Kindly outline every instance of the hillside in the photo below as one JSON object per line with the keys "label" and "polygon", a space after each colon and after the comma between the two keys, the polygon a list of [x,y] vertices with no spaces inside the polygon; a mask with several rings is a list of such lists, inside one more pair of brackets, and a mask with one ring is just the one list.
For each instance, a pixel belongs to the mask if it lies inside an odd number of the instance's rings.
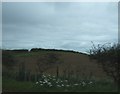
{"label": "hillside", "polygon": [[[92,61],[89,59],[89,55],[77,52],[71,51],[57,50],[51,49],[53,50],[47,49],[39,49],[35,50],[35,49],[30,51],[24,50],[3,50],[3,57],[4,57],[4,53],[8,53],[12,56],[15,63],[14,66],[14,72],[18,72],[20,67],[23,63],[25,66],[25,70],[30,72],[32,74],[36,74],[40,72],[39,68],[44,72],[42,73],[48,74],[57,75],[57,72],[59,72],[59,76],[65,76],[69,77],[69,76],[73,77],[77,77],[79,76],[83,77],[90,76],[98,78],[104,78],[106,75],[100,67],[96,62],[97,61]],[[54,63],[50,63],[50,59],[51,61],[53,58],[53,62],[54,60],[54,56],[58,58],[57,59]],[[3,63],[3,71],[9,70],[8,68],[4,66],[4,61]],[[2,58],[4,59],[6,58]]]}

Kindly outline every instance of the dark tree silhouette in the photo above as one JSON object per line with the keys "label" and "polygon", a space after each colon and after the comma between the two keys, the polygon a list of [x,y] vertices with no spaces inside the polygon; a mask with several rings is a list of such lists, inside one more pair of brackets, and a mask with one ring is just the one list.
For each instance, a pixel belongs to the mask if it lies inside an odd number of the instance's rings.
{"label": "dark tree silhouette", "polygon": [[120,81],[120,63],[118,59],[120,56],[120,45],[119,43],[117,44],[112,44],[114,45],[107,44],[95,46],[93,43],[92,50],[91,48],[89,54],[90,52],[90,59],[96,59],[108,76],[112,77],[115,83],[119,83]]}

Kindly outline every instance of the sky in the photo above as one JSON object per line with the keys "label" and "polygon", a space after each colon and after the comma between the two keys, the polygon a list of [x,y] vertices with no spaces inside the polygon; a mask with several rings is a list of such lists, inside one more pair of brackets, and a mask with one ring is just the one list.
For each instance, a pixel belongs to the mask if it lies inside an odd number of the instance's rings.
{"label": "sky", "polygon": [[72,50],[81,52],[85,53],[90,49],[92,45],[91,40],[94,44],[98,44],[113,43],[118,42],[118,3],[116,2],[101,2],[97,3],[93,2],[35,2],[25,2],[18,3],[12,2],[4,2],[2,5],[2,48],[7,49],[27,49],[36,48],[55,49]]}

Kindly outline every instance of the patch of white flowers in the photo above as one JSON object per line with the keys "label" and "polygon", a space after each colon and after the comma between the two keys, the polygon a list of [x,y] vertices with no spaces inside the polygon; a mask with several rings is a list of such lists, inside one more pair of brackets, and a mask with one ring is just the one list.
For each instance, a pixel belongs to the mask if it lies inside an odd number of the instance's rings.
{"label": "patch of white flowers", "polygon": [[57,88],[65,87],[63,88],[67,87],[65,88],[70,87],[74,87],[83,86],[84,87],[85,86],[94,84],[94,82],[92,81],[86,81],[88,82],[84,81],[77,81],[77,83],[75,82],[76,83],[71,82],[68,80],[67,79],[63,80],[59,78],[58,78],[55,76],[47,75],[49,76],[45,75],[42,75],[41,79],[38,80],[40,81],[35,82],[36,85],[39,86],[37,85],[41,86],[54,87],[59,87]]}

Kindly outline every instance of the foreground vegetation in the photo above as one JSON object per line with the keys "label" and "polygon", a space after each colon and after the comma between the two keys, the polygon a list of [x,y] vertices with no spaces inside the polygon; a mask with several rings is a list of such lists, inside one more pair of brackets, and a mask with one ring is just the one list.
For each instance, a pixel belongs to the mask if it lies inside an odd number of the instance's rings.
{"label": "foreground vegetation", "polygon": [[[94,44],[92,49],[90,49],[90,53],[91,54],[87,55],[76,53],[73,54],[72,52],[69,53],[65,52],[59,53],[59,51],[53,51],[38,49],[33,49],[31,53],[25,50],[9,51],[11,50],[4,50],[2,59],[3,59],[3,71],[2,69],[3,75],[3,92],[15,91],[20,92],[118,92],[118,88],[120,79],[120,63],[118,62],[118,58],[120,55],[120,45],[118,44],[119,45],[108,46],[104,46],[104,45],[96,47],[95,48]],[[99,73],[104,74],[104,73],[108,74],[103,78],[105,79],[97,79],[97,77],[94,73],[101,74]],[[101,65],[101,69],[103,69],[103,71],[99,72],[98,67],[94,64],[96,64]],[[93,63],[89,62],[89,58],[93,60],[94,62],[95,58],[98,62],[97,63]],[[45,72],[49,70],[50,69],[54,69],[53,74],[50,74],[49,72]],[[32,67],[30,69],[30,63]],[[75,67],[70,67],[73,66]],[[98,78],[100,77],[99,75]],[[110,78],[105,78],[108,77]]]}
{"label": "foreground vegetation", "polygon": [[42,76],[39,80],[35,82],[21,81],[17,81],[13,79],[5,78],[3,80],[3,92],[10,92],[10,91],[14,92],[18,91],[16,92],[117,92],[117,88],[113,82],[109,80],[99,80],[87,79],[89,80],[79,79],[80,80],[72,79],[58,78],[56,76],[46,75],[42,75]]}
{"label": "foreground vegetation", "polygon": [[120,63],[118,58],[120,57],[120,43],[116,43],[118,44],[112,44],[114,45],[108,44],[101,45],[95,46],[94,43],[92,49],[90,49],[90,57],[91,59],[95,59],[97,60],[99,65],[101,65],[102,68],[107,75],[113,78],[114,82],[119,85],[118,83],[120,83]]}

